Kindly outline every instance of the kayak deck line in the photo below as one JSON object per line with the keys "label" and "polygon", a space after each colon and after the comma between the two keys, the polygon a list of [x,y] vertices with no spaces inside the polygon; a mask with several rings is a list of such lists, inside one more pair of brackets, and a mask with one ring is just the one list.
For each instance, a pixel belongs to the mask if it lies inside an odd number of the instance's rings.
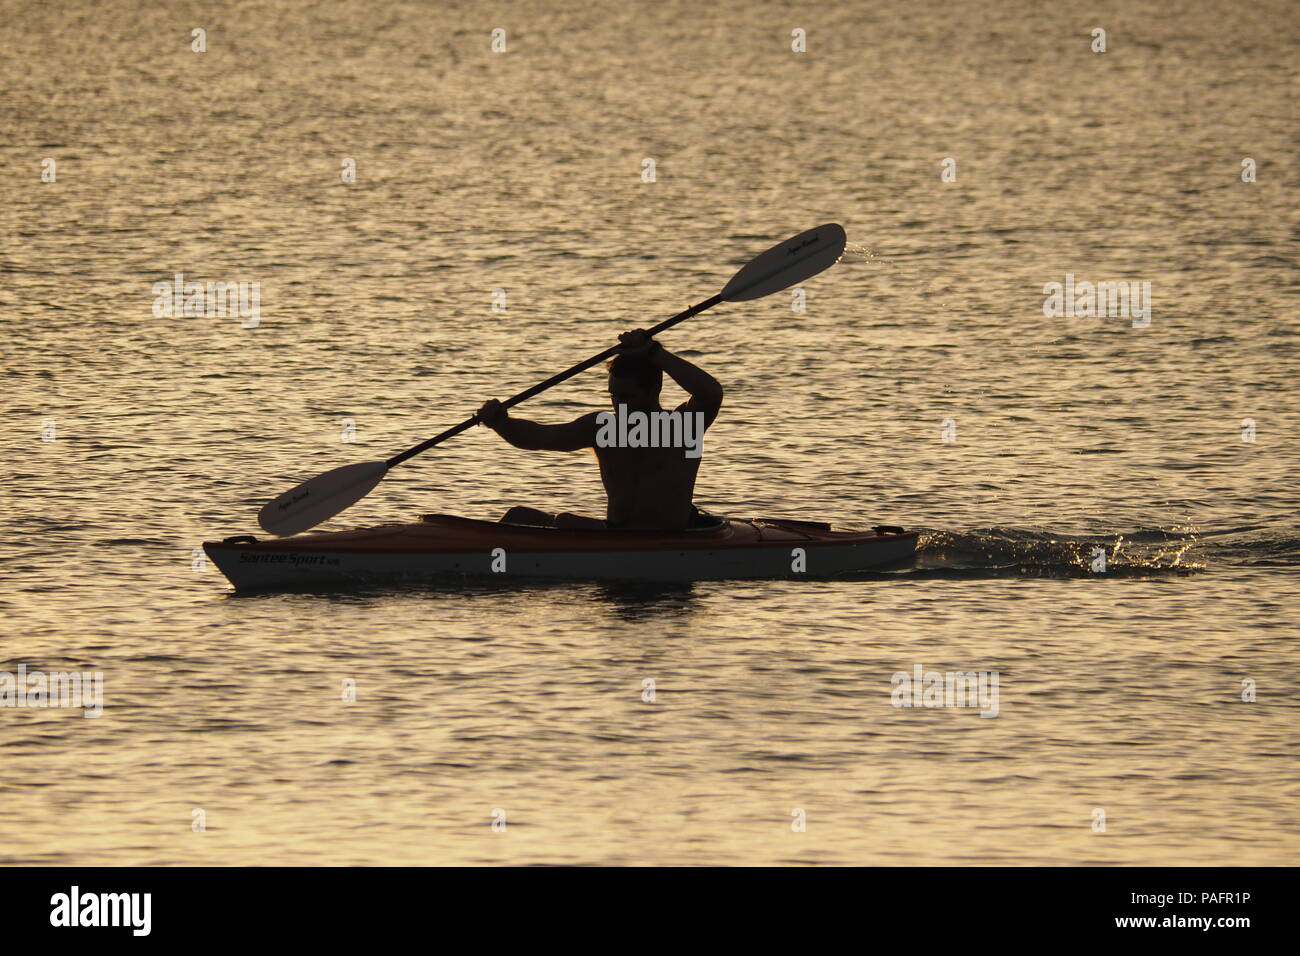
{"label": "kayak deck line", "polygon": [[560,529],[440,515],[425,515],[420,522],[390,524],[344,531],[311,533],[261,542],[249,534],[203,544],[204,550],[238,590],[310,586],[334,582],[404,579],[419,580],[446,573],[629,580],[764,579],[832,576],[912,559],[918,534],[888,525],[869,530],[837,529],[824,522],[774,518],[726,518],[711,526],[675,531],[604,529]]}
{"label": "kayak deck line", "polygon": [[[422,516],[420,523],[394,523],[347,531],[315,532],[285,538],[260,540],[249,534],[224,539],[220,544],[256,544],[260,550],[292,551],[363,550],[382,552],[426,551],[435,543],[438,551],[467,552],[524,544],[540,550],[623,550],[629,546],[651,550],[671,550],[684,544],[697,548],[703,540],[716,547],[784,546],[792,542],[815,540],[820,543],[851,542],[862,540],[863,530],[835,529],[828,523],[774,518],[729,518],[719,525],[678,531],[602,529],[560,529],[435,514]],[[876,526],[874,532],[877,536],[910,534],[894,526]],[[737,535],[737,524],[752,528],[753,537]]]}

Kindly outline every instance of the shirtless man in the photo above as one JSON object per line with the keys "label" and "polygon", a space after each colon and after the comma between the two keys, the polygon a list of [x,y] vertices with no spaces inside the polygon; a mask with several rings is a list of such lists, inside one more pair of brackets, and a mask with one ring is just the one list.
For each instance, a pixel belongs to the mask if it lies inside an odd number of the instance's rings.
{"label": "shirtless man", "polygon": [[[594,448],[607,496],[606,522],[574,515],[558,515],[557,526],[679,530],[689,527],[697,512],[691,499],[701,458],[684,456],[682,447],[601,447],[597,442],[600,412],[592,412],[566,424],[549,425],[511,417],[495,398],[483,404],[478,413],[480,421],[518,449],[567,451]],[[715,420],[723,399],[723,388],[712,376],[666,349],[642,329],[621,334],[619,354],[609,364],[608,391],[615,410],[625,405],[628,412],[662,412],[659,400],[664,372],[691,397],[674,411],[690,414],[701,413],[705,429]]]}

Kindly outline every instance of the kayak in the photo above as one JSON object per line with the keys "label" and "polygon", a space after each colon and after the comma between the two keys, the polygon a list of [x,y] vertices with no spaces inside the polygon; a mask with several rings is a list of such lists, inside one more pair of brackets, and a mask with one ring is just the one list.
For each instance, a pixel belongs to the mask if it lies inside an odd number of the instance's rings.
{"label": "kayak", "polygon": [[917,533],[883,525],[871,530],[841,530],[824,523],[783,519],[720,519],[716,525],[682,531],[562,530],[442,515],[427,515],[419,522],[259,541],[249,534],[203,544],[204,550],[237,590],[312,588],[339,584],[426,581],[445,575],[662,581],[828,577],[909,561],[915,552]]}
{"label": "kayak", "polygon": [[480,575],[496,577],[670,581],[729,579],[825,578],[912,560],[918,533],[887,525],[868,530],[835,529],[823,522],[757,518],[722,518],[710,526],[682,531],[564,530],[436,514],[423,516],[421,521],[334,532],[317,532],[264,541],[245,535],[202,544],[205,552],[237,590],[309,589],[340,584],[427,581],[445,575]]}

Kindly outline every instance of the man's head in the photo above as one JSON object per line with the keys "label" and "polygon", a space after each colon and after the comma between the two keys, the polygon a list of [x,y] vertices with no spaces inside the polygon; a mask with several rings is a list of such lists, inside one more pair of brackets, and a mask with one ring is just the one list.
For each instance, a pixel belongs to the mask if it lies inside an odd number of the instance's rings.
{"label": "man's head", "polygon": [[656,410],[659,406],[659,397],[662,386],[662,371],[648,359],[641,357],[619,355],[608,363],[610,397],[614,406],[627,405],[630,410]]}

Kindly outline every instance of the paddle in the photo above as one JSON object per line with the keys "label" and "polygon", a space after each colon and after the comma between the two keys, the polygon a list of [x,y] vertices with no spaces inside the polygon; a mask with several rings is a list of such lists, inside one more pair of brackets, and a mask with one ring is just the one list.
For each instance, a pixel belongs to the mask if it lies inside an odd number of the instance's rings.
{"label": "paddle", "polygon": [[[268,533],[283,536],[302,532],[345,510],[369,493],[393,467],[472,427],[479,420],[476,415],[385,461],[371,461],[344,466],[316,476],[268,502],[259,512],[258,523]],[[724,301],[746,301],[778,292],[820,273],[839,259],[845,246],[845,233],[840,225],[832,223],[809,230],[772,247],[737,272],[720,293],[646,330],[653,336]],[[616,354],[620,346],[614,346],[500,403],[505,409],[516,405]]]}

